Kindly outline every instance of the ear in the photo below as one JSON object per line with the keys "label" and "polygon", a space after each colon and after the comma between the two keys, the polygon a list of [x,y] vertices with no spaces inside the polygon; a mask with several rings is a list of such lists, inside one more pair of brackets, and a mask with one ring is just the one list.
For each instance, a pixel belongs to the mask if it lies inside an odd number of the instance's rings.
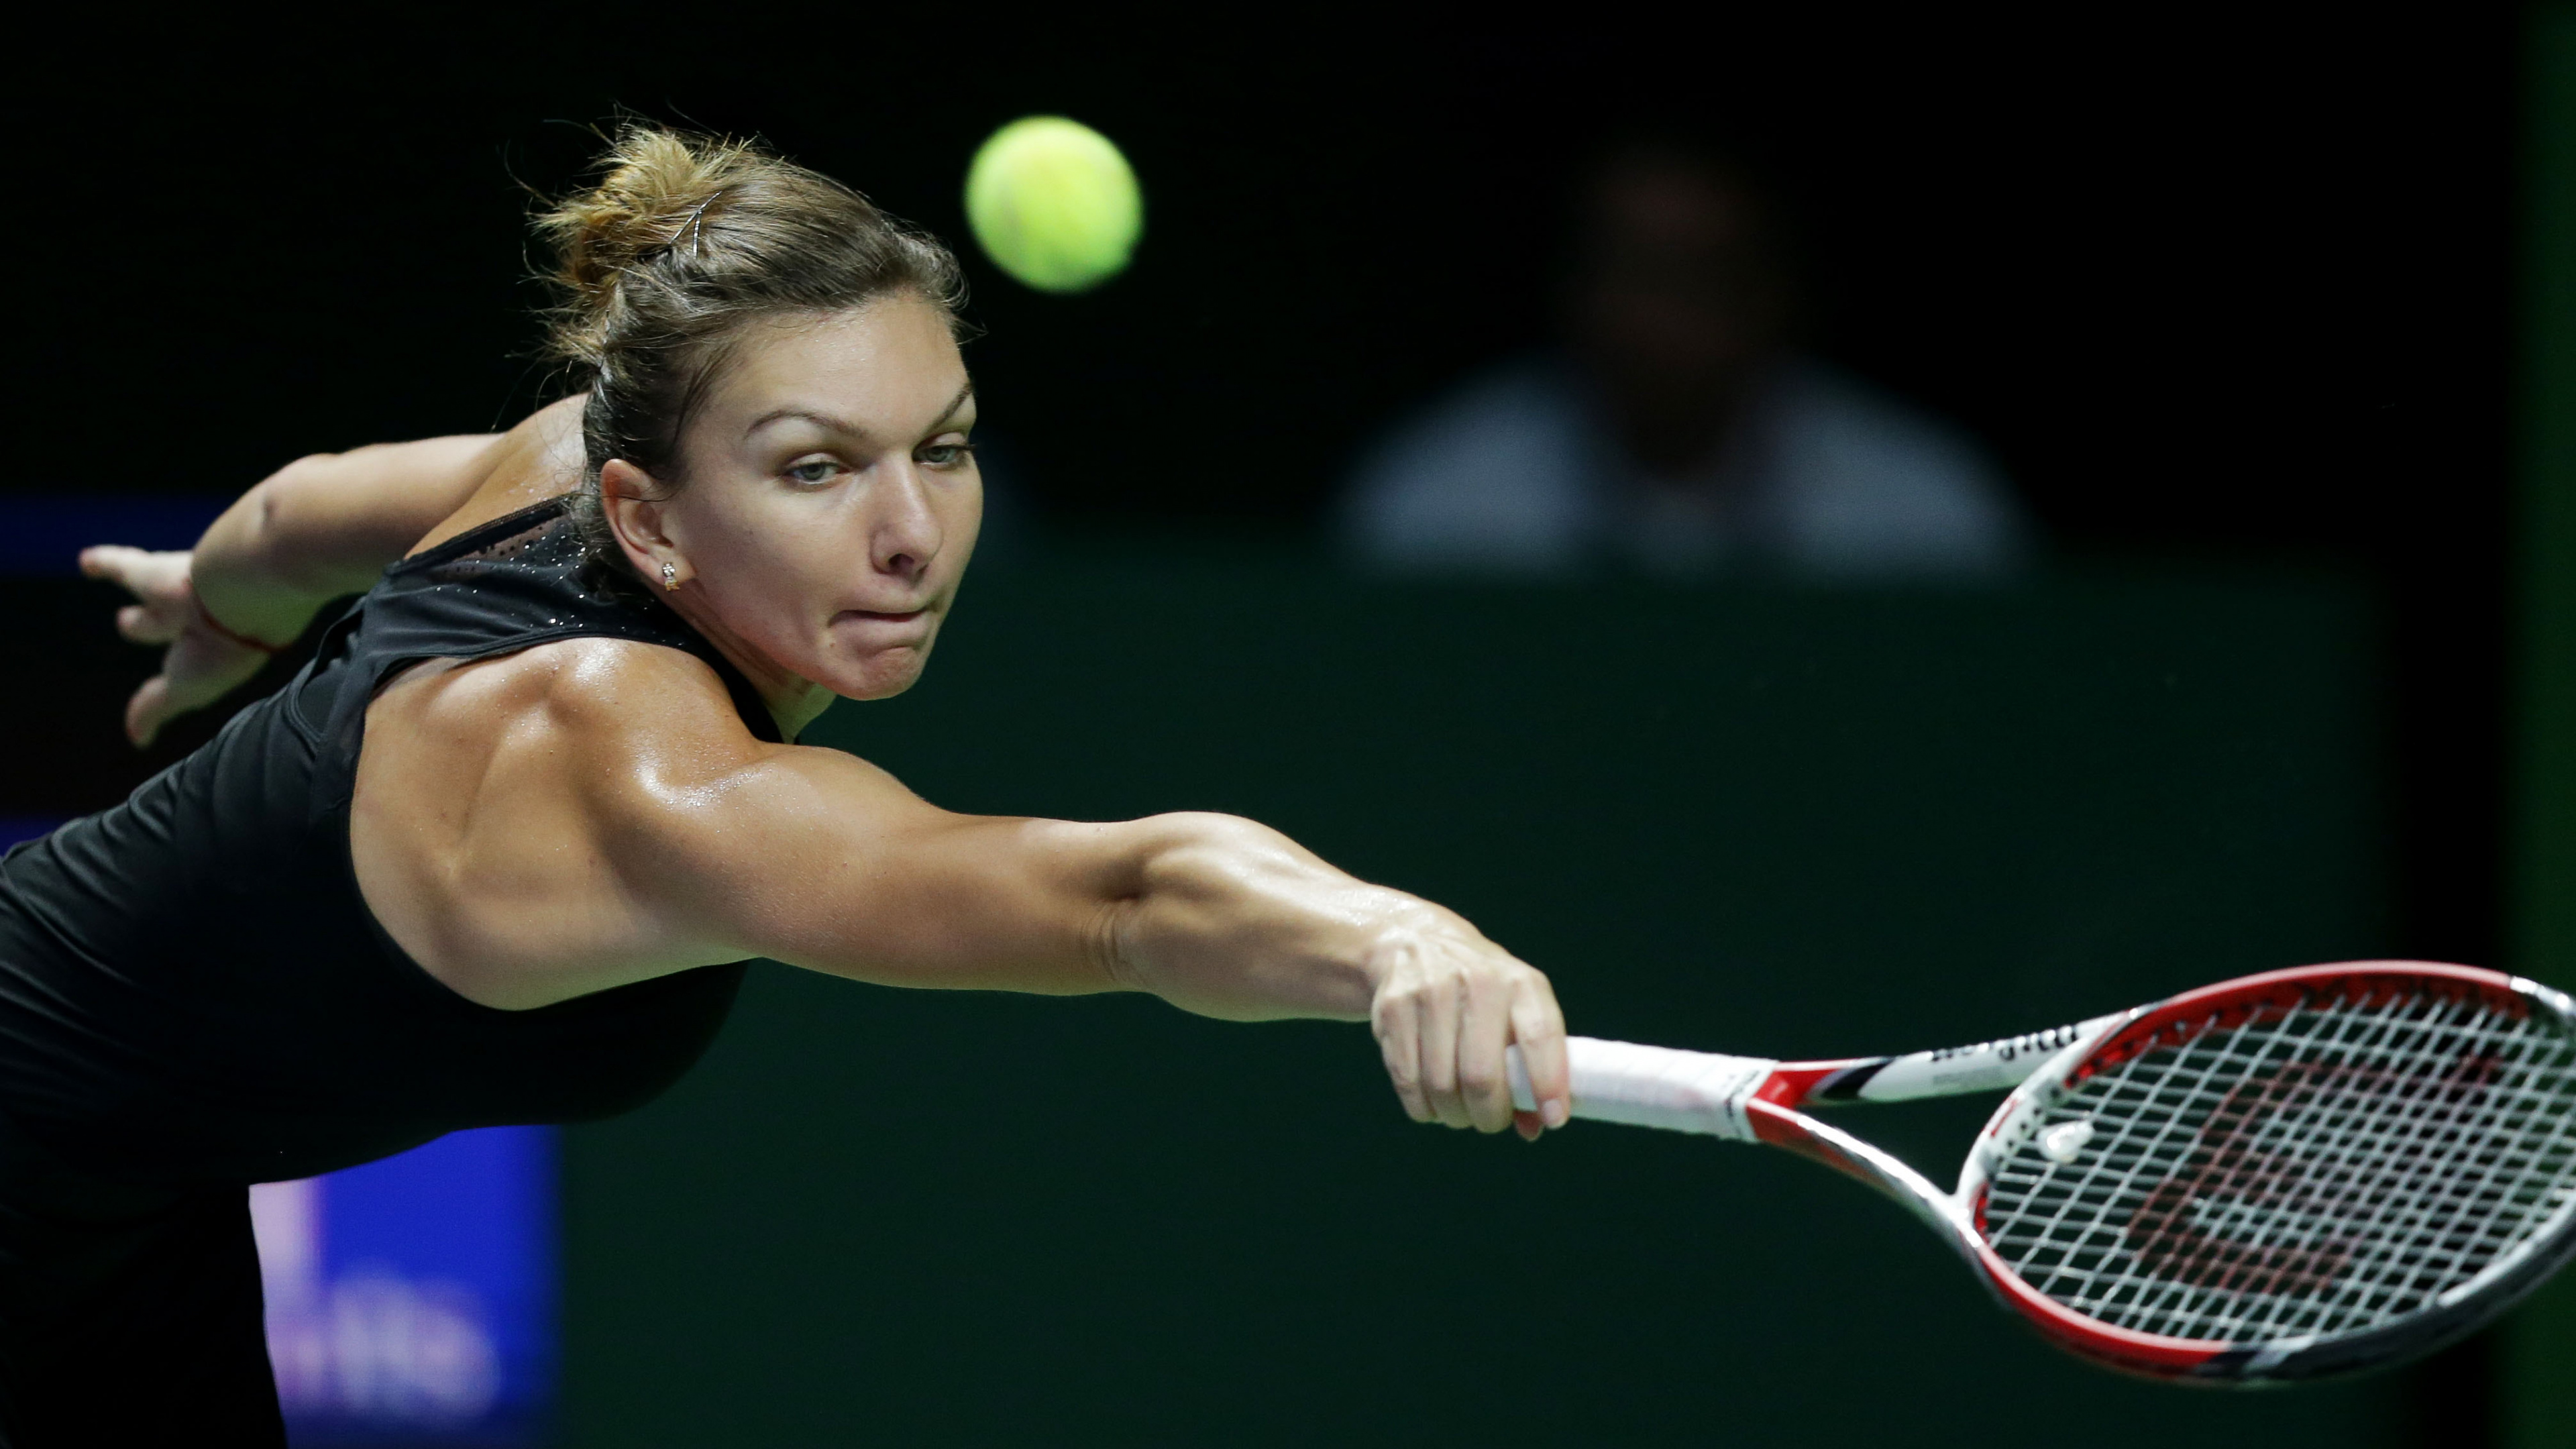
{"label": "ear", "polygon": [[623,459],[611,459],[602,466],[600,480],[604,516],[636,574],[649,582],[675,587],[694,575],[677,540],[670,535],[665,493],[645,471]]}

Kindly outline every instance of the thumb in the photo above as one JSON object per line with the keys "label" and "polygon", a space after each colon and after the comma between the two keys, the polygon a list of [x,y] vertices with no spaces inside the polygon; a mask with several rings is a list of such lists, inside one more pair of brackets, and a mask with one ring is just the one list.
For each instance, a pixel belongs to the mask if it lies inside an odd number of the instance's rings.
{"label": "thumb", "polygon": [[149,606],[140,603],[123,606],[116,615],[116,627],[121,637],[133,643],[152,645],[171,643],[185,627],[185,619],[169,617],[155,611]]}
{"label": "thumb", "polygon": [[125,728],[130,740],[137,749],[147,748],[174,711],[171,706],[168,675],[160,674],[152,677],[139,687],[129,701],[126,711]]}

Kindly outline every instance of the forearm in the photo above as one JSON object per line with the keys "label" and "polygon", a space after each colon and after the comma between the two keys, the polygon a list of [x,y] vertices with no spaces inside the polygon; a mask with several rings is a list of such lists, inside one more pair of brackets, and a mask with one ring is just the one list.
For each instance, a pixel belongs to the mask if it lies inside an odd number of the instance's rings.
{"label": "forearm", "polygon": [[[1399,891],[1368,885],[1334,869],[1275,831],[1224,816],[1183,816],[1136,823],[1170,837],[1141,863],[1137,891],[1109,913],[1108,956],[1121,980],[1196,1013],[1238,1020],[1314,1017],[1368,1020],[1396,1091],[1413,1118],[1493,1131],[1515,1123],[1527,1137],[1570,1117],[1562,1016],[1546,978],[1487,939],[1456,914]],[[1523,1050],[1536,1110],[1515,1113],[1507,1069],[1507,1046]]]}
{"label": "forearm", "polygon": [[[1198,1014],[1241,1021],[1301,1017],[1369,1021],[1399,1096],[1416,1119],[1494,1130],[1516,1121],[1526,1135],[1567,1119],[1563,1021],[1546,978],[1452,912],[1402,892],[1353,879],[1277,832],[1236,817],[1184,813],[1116,823],[959,816],[931,808],[875,767],[835,751],[766,746],[711,779],[679,779],[661,764],[691,754],[665,720],[648,755],[658,763],[649,789],[611,794],[639,805],[633,848],[605,853],[631,859],[639,898],[674,912],[672,931],[708,943],[707,960],[757,954],[884,985],[1065,994],[1137,989]],[[1515,1115],[1504,1066],[1507,1046],[1522,1047],[1539,1110]],[[619,729],[647,723],[623,709],[610,716]]]}
{"label": "forearm", "polygon": [[[1373,967],[1391,935],[1435,921],[1464,922],[1410,896],[1354,880],[1267,827],[1221,814],[1169,814],[1113,824],[944,816],[925,829],[907,830],[878,816],[869,829],[843,834],[844,820],[830,820],[812,840],[801,830],[718,829],[687,853],[701,861],[651,891],[694,919],[724,922],[705,932],[744,950],[863,980],[900,986],[1061,994],[1142,990],[1200,1015],[1239,1020],[1298,1018],[1366,1019],[1376,983]],[[773,869],[780,857],[828,862],[818,877]],[[833,774],[876,774],[873,768],[840,756]],[[756,834],[766,839],[756,855],[726,846]]]}
{"label": "forearm", "polygon": [[279,484],[317,460],[306,458],[252,488],[220,516],[194,546],[190,580],[205,611],[232,633],[279,644],[297,638],[323,603],[348,589],[331,587],[351,573],[342,559],[299,557],[277,521]]}
{"label": "forearm", "polygon": [[1135,892],[1107,911],[1104,953],[1117,980],[1201,1015],[1239,1020],[1309,1017],[1366,1020],[1389,961],[1422,932],[1474,931],[1453,914],[1405,893],[1356,880],[1276,831],[1239,818],[1212,815],[1174,815],[1135,823],[1148,838],[1135,865]]}
{"label": "forearm", "polygon": [[482,462],[495,443],[489,437],[454,437],[372,447],[297,460],[259,483],[217,519],[196,546],[190,575],[204,609],[232,632],[277,644],[294,639],[328,600],[369,587],[382,567],[398,558],[433,525],[463,503],[488,469]]}
{"label": "forearm", "polygon": [[[1233,816],[1182,812],[1111,823],[954,815],[923,803],[876,766],[834,750],[761,747],[757,757],[687,781],[669,777],[630,795],[620,771],[597,807],[603,819],[626,822],[607,839],[609,857],[630,861],[639,900],[666,914],[672,933],[861,980],[908,987],[1069,994],[1146,991],[1194,1013],[1236,1020],[1295,1018],[1368,1019],[1381,987],[1430,941],[1435,956],[1494,949],[1459,916],[1408,894],[1352,878],[1273,829]],[[655,759],[687,758],[686,732],[665,728],[653,744]],[[640,728],[630,712],[603,719],[603,728]]]}

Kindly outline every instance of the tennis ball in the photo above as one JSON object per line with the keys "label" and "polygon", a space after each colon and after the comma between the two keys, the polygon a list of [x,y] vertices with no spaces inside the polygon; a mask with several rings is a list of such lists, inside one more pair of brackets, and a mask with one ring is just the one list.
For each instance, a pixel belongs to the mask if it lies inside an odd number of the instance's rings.
{"label": "tennis ball", "polygon": [[1060,293],[1084,292],[1124,269],[1142,230],[1142,201],[1134,173],[1115,145],[1097,131],[1062,116],[1032,116],[1007,124],[985,141],[973,158],[966,181],[965,204],[972,230],[986,253],[1006,274],[1037,290]]}

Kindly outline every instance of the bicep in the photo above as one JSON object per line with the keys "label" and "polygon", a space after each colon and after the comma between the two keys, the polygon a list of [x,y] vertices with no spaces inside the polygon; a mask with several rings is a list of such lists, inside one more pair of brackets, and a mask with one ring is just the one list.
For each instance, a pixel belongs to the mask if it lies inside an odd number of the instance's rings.
{"label": "bicep", "polygon": [[1118,989],[1107,958],[1108,912],[1139,889],[1137,825],[959,815],[925,803],[879,768],[837,751],[789,747],[733,772],[711,789],[701,784],[650,792],[649,822],[623,853],[643,864],[639,884],[694,919],[680,926],[686,934],[717,937],[733,950],[879,984],[1067,994]]}

